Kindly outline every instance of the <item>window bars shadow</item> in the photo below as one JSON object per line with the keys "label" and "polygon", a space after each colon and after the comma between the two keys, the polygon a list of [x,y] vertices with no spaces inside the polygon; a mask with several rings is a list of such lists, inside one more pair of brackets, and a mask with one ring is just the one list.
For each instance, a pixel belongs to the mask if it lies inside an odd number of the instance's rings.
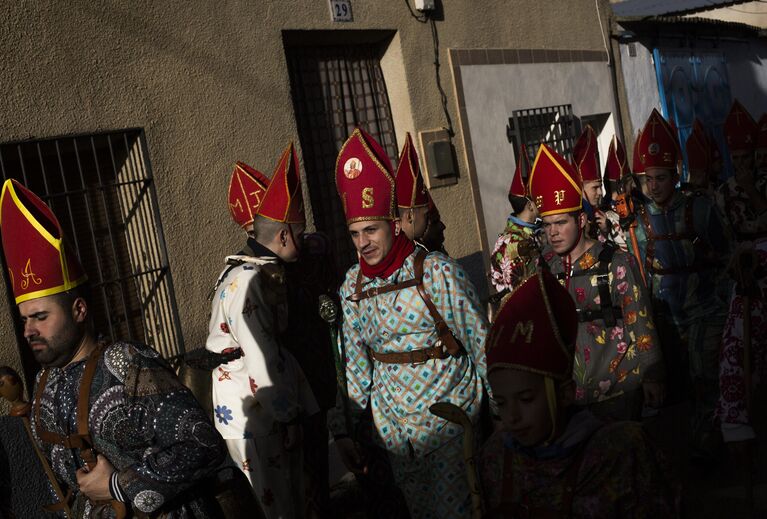
{"label": "window bars shadow", "polygon": [[[175,361],[184,351],[172,281],[145,137],[141,129],[131,129],[123,131],[0,144],[0,171],[4,179],[14,178],[36,193],[51,206],[61,224],[69,246],[74,248],[90,280],[92,300],[90,306],[96,330],[107,338],[142,341],[154,347],[166,359]],[[3,269],[8,288],[7,269]]]}

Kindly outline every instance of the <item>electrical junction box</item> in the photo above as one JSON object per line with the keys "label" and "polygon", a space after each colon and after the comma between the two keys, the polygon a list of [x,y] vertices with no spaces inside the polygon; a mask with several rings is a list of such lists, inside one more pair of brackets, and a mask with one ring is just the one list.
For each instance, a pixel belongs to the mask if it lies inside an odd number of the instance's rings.
{"label": "electrical junction box", "polygon": [[423,150],[423,160],[425,167],[424,178],[429,189],[438,188],[458,183],[458,170],[455,155],[455,150],[446,129],[436,129],[419,132],[420,143]]}
{"label": "electrical junction box", "polygon": [[424,12],[425,11],[432,11],[436,9],[435,2],[437,0],[415,0],[415,6],[416,10]]}

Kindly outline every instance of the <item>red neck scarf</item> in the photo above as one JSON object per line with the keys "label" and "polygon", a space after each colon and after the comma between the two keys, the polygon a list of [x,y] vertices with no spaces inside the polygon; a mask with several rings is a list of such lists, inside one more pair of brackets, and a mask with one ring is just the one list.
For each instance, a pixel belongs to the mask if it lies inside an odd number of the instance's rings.
{"label": "red neck scarf", "polygon": [[[360,265],[362,273],[365,277],[372,279],[377,277],[383,279],[387,278],[395,271],[401,267],[406,259],[415,249],[415,245],[411,240],[407,238],[404,232],[395,235],[390,251],[378,264],[371,266],[366,263],[363,257],[360,257]],[[392,233],[394,233],[394,223],[391,224]]]}

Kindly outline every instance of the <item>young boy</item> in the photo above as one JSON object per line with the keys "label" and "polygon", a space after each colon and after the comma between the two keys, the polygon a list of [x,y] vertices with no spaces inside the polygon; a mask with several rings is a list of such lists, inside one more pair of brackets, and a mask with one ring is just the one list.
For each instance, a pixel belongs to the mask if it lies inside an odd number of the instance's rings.
{"label": "young boy", "polygon": [[567,291],[546,271],[541,271],[524,280],[504,301],[492,327],[487,346],[488,376],[504,427],[489,439],[480,456],[480,470],[485,498],[485,507],[491,518],[538,517],[592,518],[597,517],[675,517],[675,493],[665,478],[660,455],[644,434],[639,424],[632,422],[602,423],[587,410],[573,411],[574,389],[572,369],[578,324],[575,305]]}
{"label": "young boy", "polygon": [[499,293],[512,290],[518,285],[520,281],[534,271],[535,265],[536,248],[534,244],[534,234],[538,227],[538,209],[529,196],[524,178],[529,174],[530,169],[525,150],[523,145],[509,191],[508,198],[512,208],[512,212],[509,216],[504,231],[499,235],[491,256],[491,266],[490,275],[493,286]]}

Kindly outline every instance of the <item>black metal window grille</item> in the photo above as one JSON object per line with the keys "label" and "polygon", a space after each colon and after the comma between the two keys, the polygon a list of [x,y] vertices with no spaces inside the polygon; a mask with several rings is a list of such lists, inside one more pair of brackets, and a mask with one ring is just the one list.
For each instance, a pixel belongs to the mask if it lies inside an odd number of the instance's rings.
{"label": "black metal window grille", "polygon": [[291,81],[293,101],[316,228],[329,236],[335,248],[334,255],[337,271],[341,273],[358,260],[349,236],[343,210],[335,187],[335,164],[337,155],[343,143],[358,124],[379,141],[396,168],[398,151],[387,91],[380,64],[380,47],[376,45],[351,45],[344,46],[287,47],[286,51]]}
{"label": "black metal window grille", "polygon": [[564,156],[567,160],[572,160],[572,150],[580,131],[580,125],[578,120],[573,114],[571,105],[562,105],[518,110],[514,110],[507,127],[507,136],[510,142],[515,143],[515,153],[519,153],[522,144],[524,144],[531,166],[541,143],[545,143]]}
{"label": "black metal window grille", "polygon": [[142,341],[152,346],[167,359],[175,360],[184,350],[174,293],[145,137],[141,129],[131,129],[126,131],[0,144],[0,171],[4,179],[14,178],[36,193],[51,206],[61,224],[69,247],[74,248],[90,280],[92,302],[89,306],[97,331],[108,338]]}

